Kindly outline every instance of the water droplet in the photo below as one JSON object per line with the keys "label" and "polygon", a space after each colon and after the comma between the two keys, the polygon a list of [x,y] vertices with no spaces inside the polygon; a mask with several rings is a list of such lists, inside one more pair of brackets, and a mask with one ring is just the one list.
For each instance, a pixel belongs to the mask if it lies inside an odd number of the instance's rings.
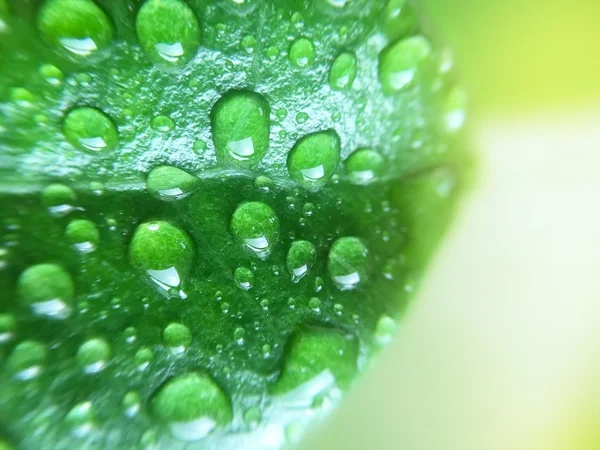
{"label": "water droplet", "polygon": [[337,240],[332,246],[328,258],[327,265],[329,274],[336,285],[342,291],[355,289],[366,280],[367,274],[368,251],[365,245],[359,238],[353,237],[344,237]]}
{"label": "water droplet", "polygon": [[274,211],[267,205],[261,202],[246,202],[238,206],[233,215],[231,221],[231,231],[233,236],[238,243],[252,254],[263,260],[267,258],[278,241],[279,237],[279,220]]}
{"label": "water droplet", "polygon": [[147,273],[164,296],[186,298],[186,294],[181,290],[184,279],[189,273],[195,258],[195,249],[193,241],[187,233],[179,228],[167,222],[161,221],[155,221],[140,225],[136,230],[130,245],[129,254],[131,265]]}
{"label": "water droplet", "polygon": [[336,386],[346,388],[357,372],[357,365],[358,347],[356,338],[334,329],[324,328],[307,328],[295,333],[292,338],[285,357],[282,372],[273,389],[273,394],[281,394],[293,391],[295,399],[299,402],[305,400],[307,408],[311,405],[315,397],[328,391]]}
{"label": "water droplet", "polygon": [[70,243],[78,250],[82,252],[91,252],[95,250],[100,238],[98,229],[93,222],[86,220],[75,220],[70,222],[65,231],[65,236]]}
{"label": "water droplet", "polygon": [[272,179],[266,176],[258,176],[254,181],[254,187],[258,190],[264,192],[268,192],[274,188],[274,183]]}
{"label": "water droplet", "polygon": [[323,290],[324,284],[324,280],[320,277],[319,276],[315,278],[314,291],[317,293],[321,292]]}
{"label": "water droplet", "polygon": [[258,44],[256,38],[253,37],[255,36],[248,35],[244,36],[240,42],[240,48],[244,51],[249,54],[253,54],[255,51],[257,44]]}
{"label": "water droplet", "polygon": [[156,444],[158,439],[157,435],[157,431],[154,429],[149,429],[144,432],[141,437],[139,443],[141,449],[146,450],[157,450]]}
{"label": "water droplet", "polygon": [[244,290],[249,290],[253,287],[255,278],[254,273],[249,269],[245,267],[238,267],[234,273],[234,279],[238,287]]}
{"label": "water droplet", "polygon": [[264,358],[268,358],[271,356],[272,348],[270,344],[264,344],[261,348]]}
{"label": "water droplet", "polygon": [[200,183],[199,179],[178,168],[167,166],[159,166],[150,172],[146,181],[146,187],[150,195],[160,200],[170,202],[182,199],[190,195],[193,191]]}
{"label": "water droplet", "polygon": [[341,316],[343,312],[344,306],[340,304],[335,304],[334,307],[334,311],[337,315]]}
{"label": "water droplet", "polygon": [[269,301],[266,299],[262,299],[260,302],[260,304],[261,308],[265,311],[267,311],[269,307]]}
{"label": "water droplet", "polygon": [[229,312],[229,307],[230,307],[229,303],[225,302],[224,301],[221,305],[222,312],[226,314]]}
{"label": "water droplet", "polygon": [[288,155],[287,167],[291,177],[307,189],[313,191],[317,191],[324,186],[332,175],[337,166],[340,156],[340,149],[341,145],[339,137],[335,131],[330,130],[313,133],[306,136],[299,140]]}
{"label": "water droplet", "polygon": [[22,272],[18,280],[18,296],[21,303],[26,306],[32,309],[35,314],[54,319],[64,319],[70,316],[72,311],[71,307],[74,296],[74,290],[73,281],[70,275],[61,267],[54,264],[40,264],[30,267]]}
{"label": "water droplet", "polygon": [[269,46],[266,51],[266,55],[269,59],[273,61],[276,59],[280,52],[278,47],[276,46]]}
{"label": "water droplet", "polygon": [[41,372],[47,358],[47,349],[45,345],[36,341],[23,341],[16,346],[8,358],[6,364],[7,369],[18,380],[28,380],[37,377]]}
{"label": "water droplet", "polygon": [[288,112],[286,109],[282,108],[281,108],[276,111],[276,117],[281,121],[287,118]]}
{"label": "water droplet", "polygon": [[233,336],[238,345],[242,345],[244,344],[244,340],[246,333],[244,329],[240,327],[239,327],[235,329]]}
{"label": "water droplet", "polygon": [[358,69],[356,56],[354,54],[345,52],[339,55],[332,64],[329,74],[329,84],[332,89],[337,90],[343,90],[351,87],[356,77]]}
{"label": "water droplet", "polygon": [[162,132],[168,132],[174,129],[175,123],[171,118],[165,115],[159,115],[154,117],[153,116],[151,123],[151,127],[155,130]]}
{"label": "water droplet", "polygon": [[169,347],[173,354],[182,354],[192,342],[192,334],[188,327],[182,324],[176,323],[170,323],[163,331],[163,340],[168,348]]}
{"label": "water droplet", "polygon": [[314,297],[310,299],[308,304],[309,306],[314,312],[319,313],[320,313],[321,302],[318,298]]}
{"label": "water droplet", "polygon": [[198,153],[201,153],[207,150],[207,145],[205,141],[201,139],[196,139],[193,144],[193,150]]}
{"label": "water droplet", "polygon": [[385,11],[384,22],[384,29],[390,41],[394,41],[400,38],[408,36],[418,28],[418,18],[413,7],[408,0],[391,0],[387,6]]}
{"label": "water droplet", "polygon": [[81,438],[89,434],[95,426],[94,422],[95,416],[92,403],[89,401],[75,405],[69,412],[64,419],[66,424],[70,426],[72,430],[72,434],[76,437]]}
{"label": "water droplet", "polygon": [[456,133],[462,129],[466,121],[467,99],[466,93],[462,88],[455,87],[449,92],[442,105],[443,123],[443,130],[449,133]]}
{"label": "water droplet", "polygon": [[292,243],[287,255],[286,262],[288,271],[291,275],[293,282],[297,283],[307,274],[316,261],[317,253],[315,246],[311,242],[299,240]]}
{"label": "water droplet", "polygon": [[64,79],[64,75],[62,71],[57,67],[53,65],[49,64],[45,64],[39,67],[39,72],[40,76],[50,84],[54,86],[60,85]]}
{"label": "water droplet", "polygon": [[383,90],[386,95],[391,95],[401,91],[412,85],[418,71],[424,62],[428,59],[431,54],[431,45],[425,37],[421,36],[414,36],[402,40],[385,49],[380,56],[379,75],[382,84]]}
{"label": "water droplet", "polygon": [[208,375],[200,373],[188,373],[172,378],[159,390],[152,400],[151,404],[154,415],[168,426],[173,436],[183,441],[195,441],[203,438],[210,434],[217,426],[227,425],[232,420],[232,414],[230,401],[223,392]]}
{"label": "water droplet", "polygon": [[61,217],[66,215],[74,209],[73,205],[77,199],[75,192],[70,187],[60,184],[51,184],[43,189],[41,193],[41,199],[42,203],[54,217]]}
{"label": "water droplet", "polygon": [[309,116],[307,113],[303,112],[299,112],[296,116],[296,122],[299,124],[303,124],[307,122],[309,118]]}
{"label": "water droplet", "polygon": [[304,18],[301,13],[297,12],[296,12],[292,14],[291,19],[291,23],[298,29],[302,28],[304,25]]}
{"label": "water droplet", "polygon": [[293,42],[289,51],[289,59],[291,64],[296,67],[301,68],[308,67],[314,62],[316,54],[316,50],[314,45],[312,41],[306,38],[298,38]]}
{"label": "water droplet", "polygon": [[0,344],[2,344],[12,340],[15,334],[17,324],[16,320],[12,314],[4,313],[0,313]]}
{"label": "water droplet", "polygon": [[396,322],[391,317],[383,315],[378,321],[376,327],[375,336],[377,341],[380,345],[384,345],[389,343],[392,339],[396,329]]}
{"label": "water droplet", "polygon": [[150,0],[145,2],[138,12],[136,19],[136,29],[140,45],[149,59],[159,67],[167,69],[183,66],[194,57],[199,46],[201,33],[198,21],[192,10],[182,0]]}
{"label": "water droplet", "polygon": [[351,182],[358,185],[366,185],[378,180],[382,175],[384,173],[386,164],[384,158],[378,152],[368,149],[359,149],[351,154],[346,161],[345,165]]}
{"label": "water droplet", "polygon": [[71,110],[67,115],[64,122],[63,129],[65,136],[70,143],[77,148],[84,151],[97,152],[112,149],[118,144],[118,134],[116,126],[108,116],[102,112],[96,109],[87,107],[80,107]]}
{"label": "water droplet", "polygon": [[75,59],[89,56],[108,46],[113,39],[113,27],[107,15],[92,0],[48,0],[40,10],[37,22],[41,37],[47,45],[58,51]]}
{"label": "water droplet", "polygon": [[135,416],[139,412],[141,405],[141,399],[139,394],[135,391],[130,391],[125,394],[122,403],[125,415],[130,418]]}
{"label": "water droplet", "polygon": [[143,370],[147,368],[153,359],[154,355],[151,349],[145,347],[141,347],[136,353],[134,357],[135,363],[139,370]]}
{"label": "water droplet", "polygon": [[95,195],[99,196],[103,194],[105,188],[103,184],[98,182],[90,182],[88,186],[88,189]]}
{"label": "water droplet", "polygon": [[78,363],[87,374],[94,374],[102,371],[110,359],[111,353],[110,345],[103,339],[96,338],[87,341],[80,346],[77,352],[76,358]]}
{"label": "water droplet", "polygon": [[234,91],[227,93],[219,99],[212,109],[211,116],[212,133],[218,160],[222,163],[232,164],[247,167],[256,166],[266,154],[269,145],[270,123],[270,106],[262,95],[247,91]]}
{"label": "water droplet", "polygon": [[294,311],[296,302],[294,298],[289,298],[287,304],[288,302],[288,306],[292,311],[293,309]]}
{"label": "water droplet", "polygon": [[302,210],[303,214],[308,217],[312,216],[315,208],[313,203],[307,203],[303,206]]}

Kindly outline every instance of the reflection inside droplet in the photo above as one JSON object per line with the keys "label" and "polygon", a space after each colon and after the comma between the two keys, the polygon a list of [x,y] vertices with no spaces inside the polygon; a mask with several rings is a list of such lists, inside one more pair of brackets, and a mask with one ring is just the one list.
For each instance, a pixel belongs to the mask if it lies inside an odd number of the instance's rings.
{"label": "reflection inside droplet", "polygon": [[401,90],[412,82],[414,78],[415,74],[414,68],[408,70],[396,72],[391,75],[389,79],[390,85],[396,90]]}
{"label": "reflection inside droplet", "polygon": [[187,298],[187,294],[183,291],[179,289],[181,281],[178,270],[174,267],[162,270],[147,270],[147,272],[153,282],[159,287],[162,294],[168,297],[178,297],[183,299]]}
{"label": "reflection inside droplet", "polygon": [[169,427],[173,436],[180,440],[188,442],[200,440],[208,435],[217,425],[215,421],[209,417],[203,417],[195,420],[184,422],[173,422],[169,424]]}
{"label": "reflection inside droplet", "polygon": [[342,290],[350,290],[357,286],[360,282],[360,273],[356,272],[346,275],[342,275],[336,276],[335,275],[334,280],[338,286]]}
{"label": "reflection inside droplet", "polygon": [[71,52],[83,56],[87,56],[97,49],[96,44],[91,38],[88,37],[84,38],[61,38],[60,41],[61,45]]}
{"label": "reflection inside droplet", "polygon": [[56,319],[65,319],[69,317],[72,311],[65,302],[59,299],[53,299],[48,301],[37,303],[32,304],[31,306],[35,314],[41,315]]}
{"label": "reflection inside droplet", "polygon": [[325,169],[323,165],[320,165],[315,167],[307,169],[303,169],[299,172],[301,172],[304,179],[308,181],[318,181],[324,178],[325,174]]}
{"label": "reflection inside droplet", "polygon": [[159,43],[155,45],[156,50],[162,58],[169,62],[177,62],[180,57],[184,55],[184,51],[181,43],[178,42],[173,44]]}
{"label": "reflection inside droplet", "polygon": [[107,147],[107,143],[103,138],[99,137],[94,137],[90,138],[80,138],[79,141],[84,147],[92,151],[99,151]]}
{"label": "reflection inside droplet", "polygon": [[234,159],[243,161],[248,159],[254,155],[254,145],[251,136],[244,139],[237,141],[228,141],[227,147],[231,155]]}

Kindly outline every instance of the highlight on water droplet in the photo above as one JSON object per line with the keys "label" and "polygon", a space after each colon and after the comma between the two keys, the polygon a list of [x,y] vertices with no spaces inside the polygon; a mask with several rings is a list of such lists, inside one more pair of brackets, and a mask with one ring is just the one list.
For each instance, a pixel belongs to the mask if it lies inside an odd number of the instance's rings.
{"label": "highlight on water droplet", "polygon": [[29,380],[38,376],[42,370],[47,358],[47,349],[45,345],[36,341],[28,340],[20,343],[13,349],[6,362],[6,367],[15,379],[23,381]]}
{"label": "highlight on water droplet", "polygon": [[327,130],[310,134],[302,138],[297,142],[288,155],[287,164],[288,171],[291,177],[307,189],[314,192],[322,188],[332,176],[339,162],[341,147],[340,139],[336,132],[332,130]]}
{"label": "highlight on water droplet", "polygon": [[292,44],[289,51],[289,60],[292,65],[298,68],[304,68],[310,66],[314,62],[316,54],[315,44],[310,39],[302,37],[295,40]]}
{"label": "highlight on water droplet", "polygon": [[192,342],[192,335],[190,329],[186,326],[179,323],[170,323],[163,331],[163,340],[166,346],[170,349],[173,354],[177,355],[182,353],[189,347]]}
{"label": "highlight on water droplet", "polygon": [[366,185],[376,181],[381,177],[385,170],[385,161],[382,155],[375,151],[370,149],[359,149],[351,154],[345,162],[345,166],[350,180],[353,184],[362,185]]}
{"label": "highlight on water droplet", "polygon": [[317,255],[316,247],[309,241],[300,240],[298,241],[294,241],[291,245],[286,258],[287,269],[291,276],[293,282],[297,283],[305,276],[312,267],[316,261]]}
{"label": "highlight on water droplet", "polygon": [[70,243],[78,250],[83,253],[91,252],[95,250],[100,240],[100,235],[97,227],[92,221],[80,219],[70,222],[65,231],[65,236]]}
{"label": "highlight on water droplet", "polygon": [[329,275],[339,289],[343,291],[356,289],[361,284],[367,280],[368,250],[364,243],[359,238],[353,237],[343,237],[334,242],[328,256],[327,266]]}
{"label": "highlight on water droplet", "polygon": [[67,113],[63,126],[64,133],[68,141],[77,148],[84,151],[95,152],[113,149],[118,144],[118,132],[116,127],[112,120],[104,113],[96,109],[88,107],[79,107],[73,109]]}
{"label": "highlight on water droplet", "polygon": [[146,181],[146,187],[150,195],[160,200],[170,202],[182,199],[188,196],[198,187],[200,180],[184,171],[175,167],[169,166],[160,166],[153,169],[149,174]]}
{"label": "highlight on water droplet", "polygon": [[154,221],[139,225],[135,232],[129,248],[129,258],[132,265],[140,270],[144,271],[163,295],[167,297],[187,298],[187,294],[182,290],[184,281],[191,269],[195,259],[195,246],[190,236],[183,230],[165,221]]}
{"label": "highlight on water droplet", "polygon": [[74,287],[72,278],[63,268],[55,264],[46,263],[32,266],[21,273],[17,282],[17,288],[19,301],[22,305],[30,308],[35,314],[54,319],[65,319],[70,316],[72,309],[72,304],[74,297]]}
{"label": "highlight on water droplet", "polygon": [[216,383],[206,374],[199,372],[192,372],[172,378],[158,390],[151,402],[152,410],[155,416],[167,426],[174,437],[183,441],[196,441],[208,436],[216,427],[228,425],[232,418],[232,413],[230,401]]}
{"label": "highlight on water droplet", "polygon": [[256,92],[232,90],[221,97],[212,108],[211,115],[211,123],[213,139],[218,160],[222,163],[236,165],[244,167],[254,167],[264,158],[269,146],[270,122],[270,106],[264,97]]}
{"label": "highlight on water droplet", "polygon": [[329,84],[332,89],[337,90],[343,90],[351,87],[355,80],[358,70],[358,63],[355,55],[348,52],[346,52],[339,55],[332,64],[329,74]]}
{"label": "highlight on water droplet", "polygon": [[236,209],[232,217],[230,227],[232,235],[239,245],[253,255],[263,260],[267,258],[278,241],[280,232],[279,225],[279,219],[273,210],[267,204],[260,202],[247,202],[239,205]]}
{"label": "highlight on water droplet", "polygon": [[414,36],[402,40],[385,49],[380,55],[379,70],[379,75],[383,90],[386,95],[392,95],[412,86],[418,73],[424,62],[428,60],[432,52],[432,47],[428,40],[422,36]]}
{"label": "highlight on water droplet", "polygon": [[93,338],[83,343],[79,348],[76,355],[77,362],[82,368],[85,373],[90,374],[95,374],[100,372],[103,370],[110,359],[111,355],[111,349],[109,344],[104,339],[98,338]]}
{"label": "highlight on water droplet", "polygon": [[82,59],[97,53],[108,46],[113,38],[113,26],[107,15],[92,0],[47,0],[40,10],[37,20],[37,26],[43,41],[55,50],[74,59]]}
{"label": "highlight on water droplet", "polygon": [[194,57],[200,44],[201,34],[200,26],[194,13],[183,0],[148,0],[141,7],[136,18],[136,29],[140,45],[149,59],[159,67],[165,69],[170,69],[183,66]]}

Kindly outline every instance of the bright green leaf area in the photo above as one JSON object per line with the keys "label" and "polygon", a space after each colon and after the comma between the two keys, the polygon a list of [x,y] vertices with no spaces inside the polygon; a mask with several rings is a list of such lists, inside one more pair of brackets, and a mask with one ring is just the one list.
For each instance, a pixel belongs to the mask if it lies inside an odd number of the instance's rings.
{"label": "bright green leaf area", "polygon": [[[302,389],[324,373],[335,388],[344,391],[381,345],[376,330],[382,319],[398,322],[453,214],[467,160],[462,135],[465,98],[448,66],[448,53],[420,29],[418,17],[402,1],[356,0],[345,2],[289,0],[204,1],[198,0],[57,0],[0,2],[0,351],[0,446],[20,448],[257,448],[268,424],[304,426],[315,399],[288,396],[335,397],[332,385],[320,393]],[[403,30],[390,31],[399,19]],[[59,18],[74,17],[66,26]]]}

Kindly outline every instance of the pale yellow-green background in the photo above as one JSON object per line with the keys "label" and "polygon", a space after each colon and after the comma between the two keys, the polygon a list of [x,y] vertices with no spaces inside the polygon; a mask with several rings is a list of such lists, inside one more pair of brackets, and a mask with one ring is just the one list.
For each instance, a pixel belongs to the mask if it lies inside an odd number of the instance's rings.
{"label": "pale yellow-green background", "polygon": [[600,1],[481,0],[423,0],[421,4],[433,27],[452,46],[466,87],[472,95],[471,124],[472,143],[480,161],[480,174],[434,262],[426,282],[399,327],[397,337],[330,420],[301,447],[317,449],[488,450],[599,450],[600,442]]}

